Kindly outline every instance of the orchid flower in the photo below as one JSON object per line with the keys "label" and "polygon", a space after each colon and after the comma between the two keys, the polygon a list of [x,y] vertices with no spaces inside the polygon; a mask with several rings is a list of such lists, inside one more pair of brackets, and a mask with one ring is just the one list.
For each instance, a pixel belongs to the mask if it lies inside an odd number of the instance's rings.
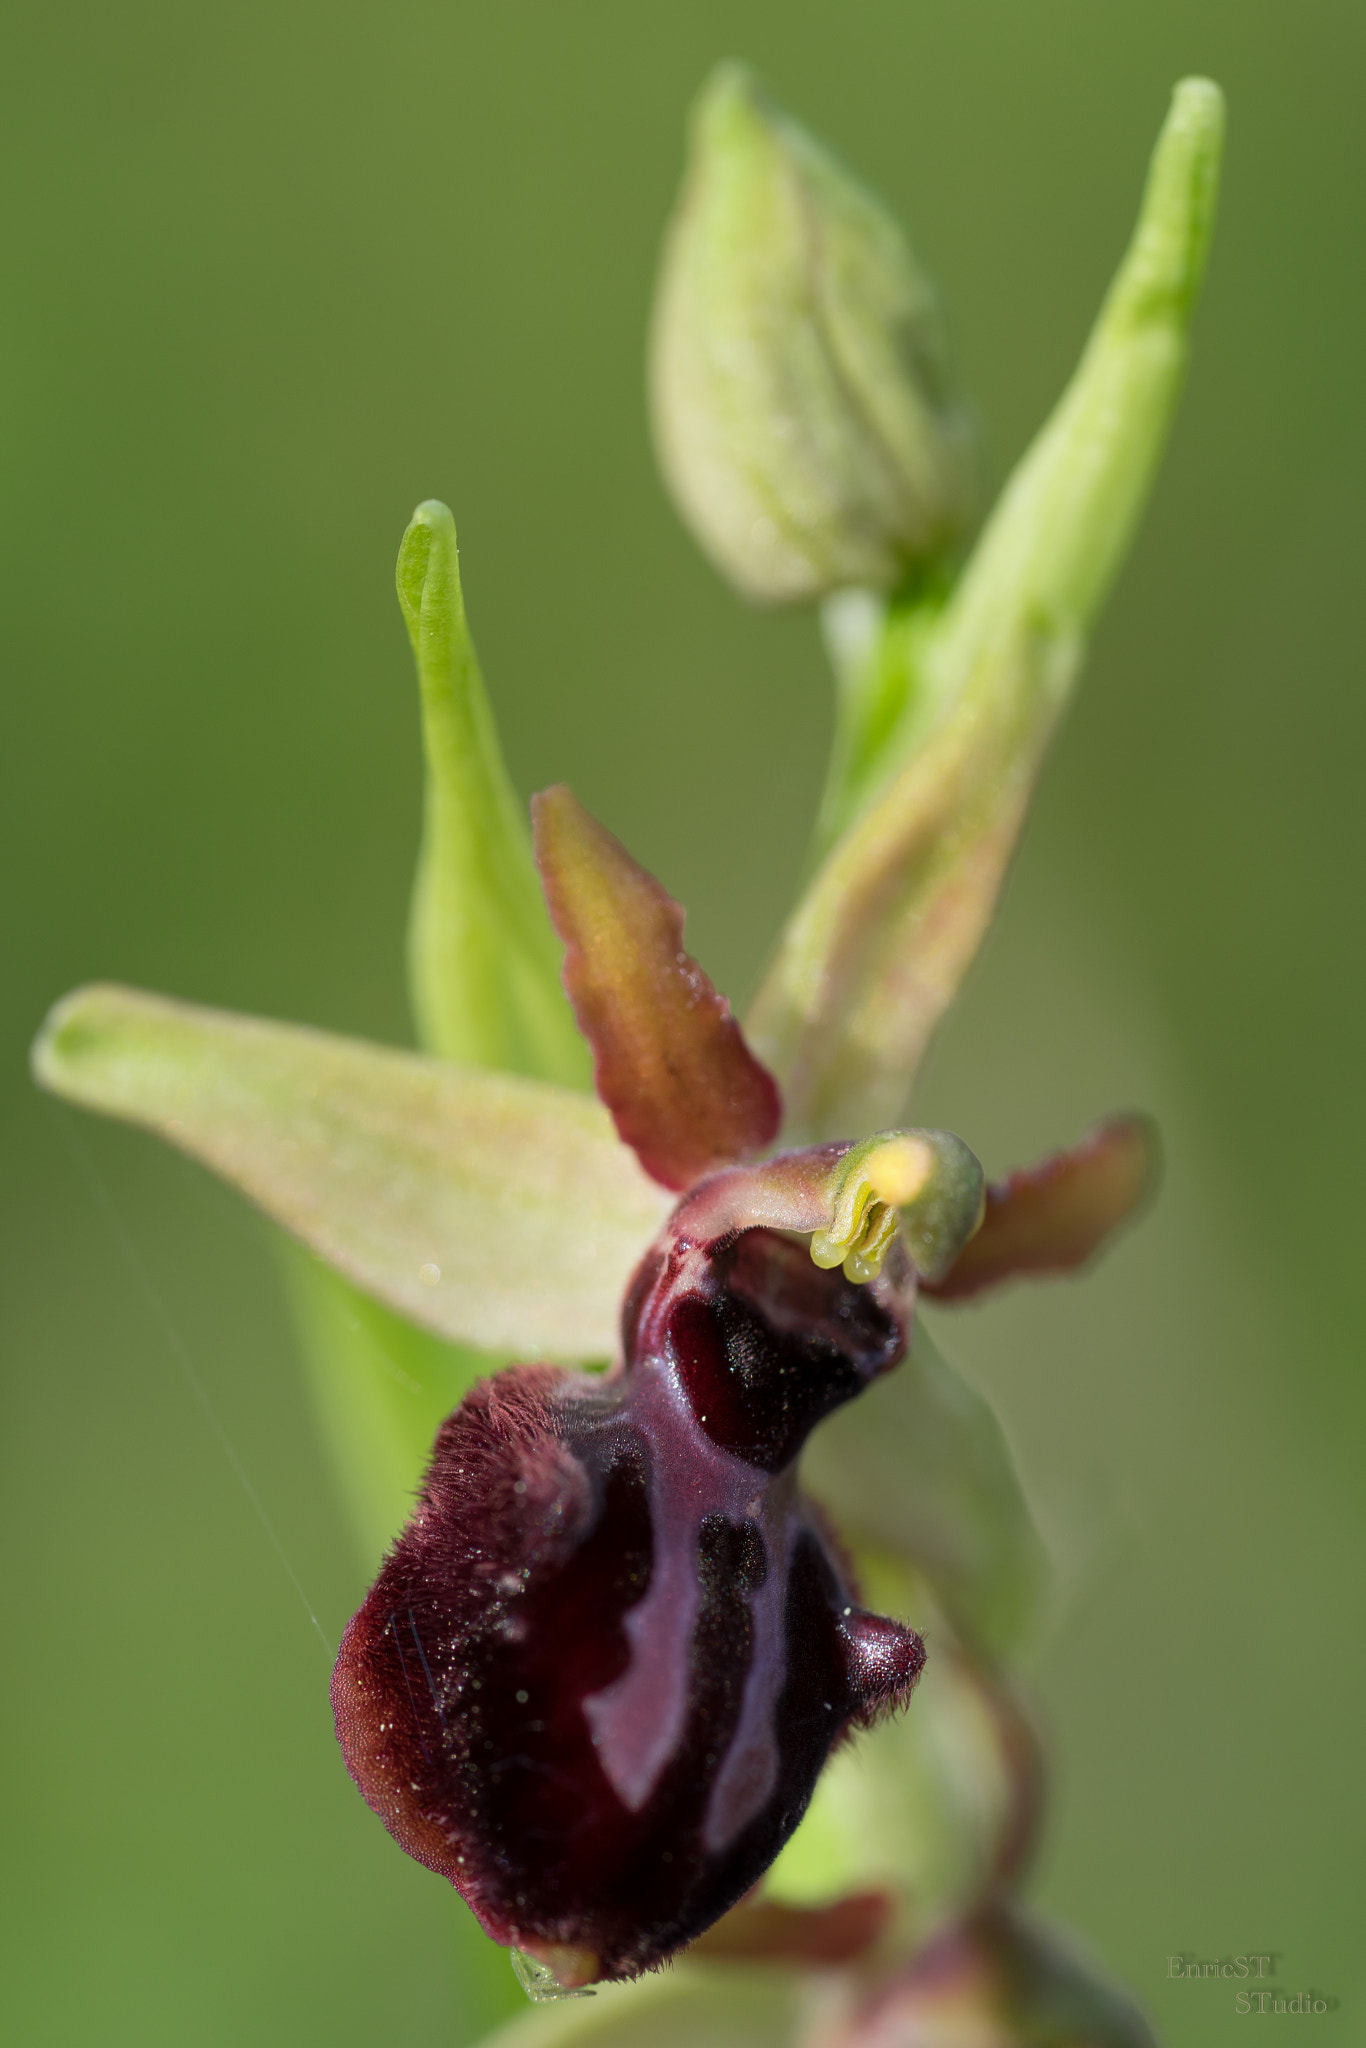
{"label": "orchid flower", "polygon": [[[689,177],[666,250],[651,352],[660,458],[685,515],[724,574],[760,602],[821,597],[839,685],[838,732],[814,867],[744,1029],[685,946],[682,910],[562,785],[534,798],[529,831],[507,775],[465,616],[452,515],[430,500],[403,536],[396,582],[419,677],[428,795],[408,954],[422,1052],[400,1051],[104,985],[76,990],[48,1017],[33,1054],[39,1082],[70,1100],[147,1127],[228,1178],[301,1246],[288,1265],[320,1409],[376,1579],[345,1634],[332,1685],[339,1741],[361,1793],[403,1849],[453,1884],[538,1998],[624,1983],[593,2007],[566,2007],[539,2040],[699,2038],[727,1997],[744,2039],[908,2043],[951,2012],[981,2040],[1025,2040],[1039,1999],[1093,2016],[1048,2040],[1144,2039],[1126,2006],[1105,2033],[1090,1978],[1012,1903],[1040,1817],[1039,1743],[1006,1664],[1034,1611],[1042,1558],[999,1425],[915,1326],[920,1296],[951,1305],[1018,1278],[1078,1271],[1143,1203],[1155,1180],[1156,1136],[1143,1116],[1113,1116],[1065,1152],[993,1182],[960,1137],[899,1122],[919,1059],[988,925],[1040,762],[1145,496],[1178,391],[1212,212],[1222,107],[1215,87],[1187,80],[1159,140],[1137,229],[1074,379],[955,573],[971,490],[966,414],[952,391],[934,297],[894,222],[831,156],[727,66],[700,101]],[[799,2019],[790,1985],[811,1968],[838,1972],[820,2014]],[[629,1984],[680,1953],[680,1971]]]}

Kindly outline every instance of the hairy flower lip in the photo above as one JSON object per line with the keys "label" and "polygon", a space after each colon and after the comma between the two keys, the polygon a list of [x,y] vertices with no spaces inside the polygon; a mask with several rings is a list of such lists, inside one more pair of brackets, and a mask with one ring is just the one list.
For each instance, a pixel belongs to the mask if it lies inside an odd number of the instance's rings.
{"label": "hairy flower lip", "polygon": [[752,1888],[797,1823],[832,1745],[907,1698],[925,1658],[918,1635],[861,1607],[845,1566],[795,1482],[795,1459],[812,1425],[901,1357],[910,1299],[882,1280],[864,1288],[816,1267],[791,1239],[725,1217],[719,1236],[700,1238],[696,1201],[688,1228],[667,1226],[628,1295],[623,1364],[605,1380],[516,1367],[481,1385],[443,1427],[418,1509],[345,1636],[333,1683],[338,1733],[359,1788],[405,1849],[457,1885],[494,1937],[542,1958],[572,1952],[574,1977],[628,1978],[684,1947]]}

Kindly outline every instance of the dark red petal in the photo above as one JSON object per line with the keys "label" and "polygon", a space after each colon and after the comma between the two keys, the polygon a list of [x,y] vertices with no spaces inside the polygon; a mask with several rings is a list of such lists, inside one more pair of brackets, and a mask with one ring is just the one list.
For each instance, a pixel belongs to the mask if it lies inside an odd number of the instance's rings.
{"label": "dark red petal", "polygon": [[564,983],[579,1024],[594,1053],[596,1091],[647,1172],[666,1186],[680,1191],[721,1165],[752,1157],[775,1139],[782,1114],[777,1085],[746,1045],[728,1004],[682,946],[684,912],[561,784],[531,800],[536,854],[552,922],[566,947]]}
{"label": "dark red petal", "polygon": [[1125,1115],[1105,1122],[1075,1149],[1059,1152],[988,1187],[982,1224],[946,1275],[933,1284],[922,1282],[922,1291],[942,1300],[964,1300],[1017,1276],[1069,1273],[1087,1262],[1118,1227],[1131,1218],[1154,1188],[1160,1156],[1156,1125],[1144,1115]]}

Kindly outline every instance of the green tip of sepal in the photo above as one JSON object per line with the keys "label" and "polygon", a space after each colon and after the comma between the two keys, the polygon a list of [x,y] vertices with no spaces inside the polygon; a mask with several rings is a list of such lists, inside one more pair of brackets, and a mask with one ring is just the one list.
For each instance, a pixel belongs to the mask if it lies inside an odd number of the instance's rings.
{"label": "green tip of sepal", "polygon": [[433,598],[454,599],[463,626],[463,605],[460,589],[455,521],[448,506],[432,498],[418,506],[403,537],[396,566],[396,590],[415,656],[418,652],[423,610],[431,578]]}
{"label": "green tip of sepal", "polygon": [[1170,111],[1154,150],[1137,233],[1118,286],[1135,309],[1178,320],[1189,319],[1203,281],[1213,231],[1226,118],[1225,98],[1215,82],[1195,76],[1181,81],[1174,89]]}
{"label": "green tip of sepal", "polygon": [[83,1008],[88,991],[82,987],[60,999],[49,1012],[31,1046],[29,1060],[31,1076],[38,1085],[53,1094],[78,1099],[72,1084],[72,1074],[78,1070]]}
{"label": "green tip of sepal", "polygon": [[752,67],[741,59],[722,59],[714,68],[692,106],[689,123],[690,143],[695,150],[706,150],[757,136],[757,125],[772,114]]}
{"label": "green tip of sepal", "polygon": [[426,775],[423,835],[409,928],[409,975],[419,1035],[425,1049],[447,1058],[583,1087],[588,1082],[589,1059],[560,984],[560,948],[549,922],[532,858],[527,820],[510,782],[467,621],[461,585],[455,523],[448,506],[433,498],[419,505],[403,536],[396,567],[396,590],[418,669]]}

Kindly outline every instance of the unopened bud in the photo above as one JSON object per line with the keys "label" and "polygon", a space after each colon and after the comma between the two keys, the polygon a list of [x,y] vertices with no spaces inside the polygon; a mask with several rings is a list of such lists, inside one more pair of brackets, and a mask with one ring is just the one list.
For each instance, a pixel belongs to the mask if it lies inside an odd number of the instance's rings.
{"label": "unopened bud", "polygon": [[950,546],[962,530],[969,499],[968,431],[949,382],[936,298],[890,212],[815,140],[762,97],[747,71],[727,64],[709,82],[695,112],[690,167],[665,249],[654,317],[650,381],[656,447],[666,480],[696,538],[723,573],[749,598],[772,602],[810,598],[850,586],[891,587]]}

